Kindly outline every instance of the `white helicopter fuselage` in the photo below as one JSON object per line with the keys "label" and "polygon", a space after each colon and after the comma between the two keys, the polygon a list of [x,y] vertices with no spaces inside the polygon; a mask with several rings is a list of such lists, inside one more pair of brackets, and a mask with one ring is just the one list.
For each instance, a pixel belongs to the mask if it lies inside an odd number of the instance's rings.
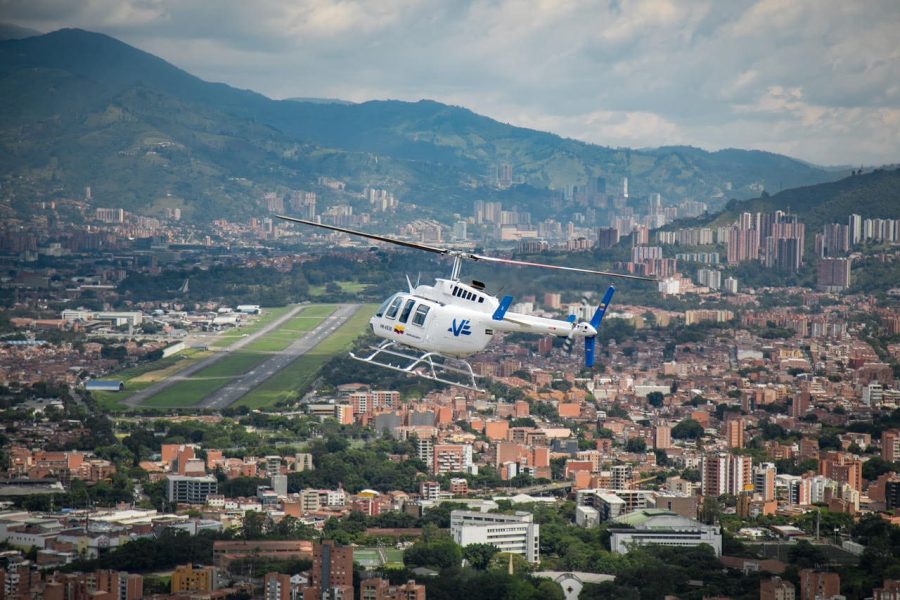
{"label": "white helicopter fuselage", "polygon": [[449,279],[436,279],[434,286],[418,285],[408,293],[397,293],[386,300],[369,321],[376,336],[423,351],[458,358],[481,351],[488,345],[497,331],[582,337],[597,335],[597,330],[589,324],[551,319],[507,311],[509,298],[503,308],[499,299],[484,292],[482,288]]}

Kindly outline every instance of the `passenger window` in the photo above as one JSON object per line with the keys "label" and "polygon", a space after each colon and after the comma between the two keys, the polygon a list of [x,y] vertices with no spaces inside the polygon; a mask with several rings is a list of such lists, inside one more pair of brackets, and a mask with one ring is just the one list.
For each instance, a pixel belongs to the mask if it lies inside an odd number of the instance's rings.
{"label": "passenger window", "polygon": [[393,319],[395,318],[399,309],[401,303],[403,299],[402,297],[398,297],[394,299],[389,308],[386,315],[386,318]]}
{"label": "passenger window", "polygon": [[415,299],[409,299],[404,307],[398,322],[406,323],[409,317],[413,307],[415,304]]}
{"label": "passenger window", "polygon": [[478,300],[479,303],[484,303],[484,297],[479,297]]}
{"label": "passenger window", "polygon": [[419,326],[423,326],[426,317],[429,311],[429,307],[421,303],[416,309],[413,317],[412,324]]}

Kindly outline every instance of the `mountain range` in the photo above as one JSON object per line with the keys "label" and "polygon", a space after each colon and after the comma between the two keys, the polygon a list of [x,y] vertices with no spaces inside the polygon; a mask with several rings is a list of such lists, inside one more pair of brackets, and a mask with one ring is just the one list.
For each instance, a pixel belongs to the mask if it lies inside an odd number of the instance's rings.
{"label": "mountain range", "polygon": [[[91,186],[95,204],[121,207],[143,214],[156,214],[163,206],[180,205],[187,219],[202,220],[253,215],[256,201],[267,191],[315,188],[320,177],[334,177],[359,192],[366,186],[382,187],[436,215],[470,214],[473,200],[498,200],[539,214],[546,209],[551,191],[602,177],[616,190],[626,176],[633,197],[658,191],[666,201],[693,199],[724,205],[729,198],[750,199],[764,190],[772,191],[831,181],[847,174],[768,152],[731,149],[714,152],[683,146],[638,150],[600,146],[502,123],[463,108],[428,100],[405,102],[391,100],[351,103],[313,99],[273,100],[254,92],[202,80],[157,57],[105,35],[74,29],[66,29],[42,35],[0,41],[0,174],[7,204],[24,217],[36,201],[56,196],[80,197],[85,186]],[[518,184],[503,190],[496,188],[494,171],[501,163],[510,164]]]}

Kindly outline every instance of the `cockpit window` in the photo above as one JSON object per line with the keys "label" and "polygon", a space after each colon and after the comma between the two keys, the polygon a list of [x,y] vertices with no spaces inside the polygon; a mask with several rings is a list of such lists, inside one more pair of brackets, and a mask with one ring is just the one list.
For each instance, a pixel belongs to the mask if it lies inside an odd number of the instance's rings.
{"label": "cockpit window", "polygon": [[385,314],[384,313],[392,299],[393,298],[387,298],[381,305],[378,309],[375,314],[376,317],[381,317]]}
{"label": "cockpit window", "polygon": [[407,322],[410,314],[415,303],[415,299],[409,299],[405,305],[398,322],[404,323]]}
{"label": "cockpit window", "polygon": [[404,298],[397,296],[391,303],[386,314],[386,318],[392,319],[396,318],[397,313],[403,299]]}

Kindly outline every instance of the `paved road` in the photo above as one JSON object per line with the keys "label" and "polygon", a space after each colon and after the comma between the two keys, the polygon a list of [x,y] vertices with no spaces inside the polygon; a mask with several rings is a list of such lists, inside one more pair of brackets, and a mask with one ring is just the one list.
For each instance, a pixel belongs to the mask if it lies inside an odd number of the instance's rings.
{"label": "paved road", "polygon": [[319,325],[299,338],[284,350],[274,355],[245,374],[240,376],[224,387],[204,398],[197,406],[204,409],[221,409],[230,405],[289,365],[295,360],[308,352],[333,333],[360,309],[359,303],[349,305],[341,305]]}
{"label": "paved road", "polygon": [[225,350],[217,352],[211,356],[191,365],[175,374],[139,391],[122,401],[125,405],[133,407],[140,405],[148,399],[178,382],[188,378],[195,373],[211,365],[225,357],[230,352],[241,348],[274,330],[296,315],[305,308],[304,304],[295,307],[283,315],[258,331],[243,338],[232,344]]}

